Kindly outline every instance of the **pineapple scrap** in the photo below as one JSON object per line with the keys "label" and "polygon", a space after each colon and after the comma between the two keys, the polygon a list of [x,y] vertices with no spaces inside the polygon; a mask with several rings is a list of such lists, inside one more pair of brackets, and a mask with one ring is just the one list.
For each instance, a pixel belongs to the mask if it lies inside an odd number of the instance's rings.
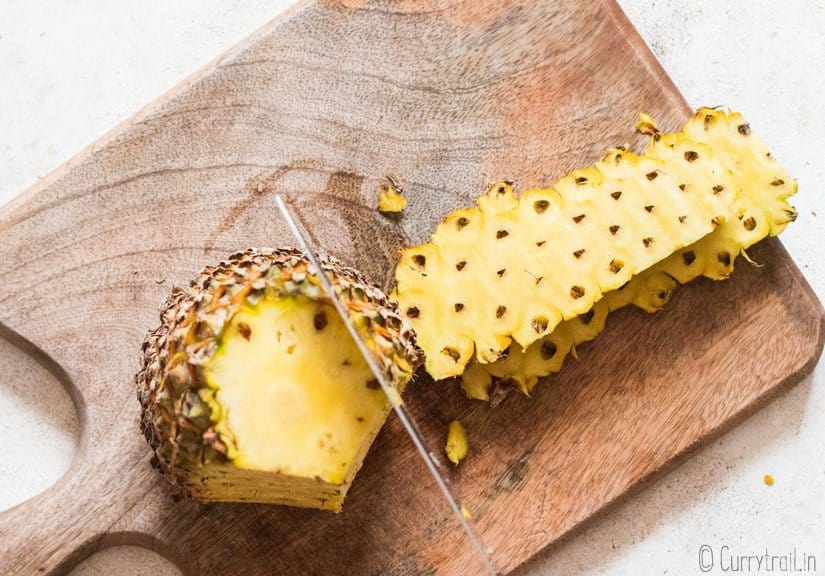
{"label": "pineapple scrap", "polygon": [[378,206],[379,212],[389,215],[394,215],[402,212],[407,204],[407,200],[403,195],[403,191],[399,185],[391,178],[387,177],[388,183],[383,184],[379,193]]}
{"label": "pineapple scrap", "polygon": [[[461,375],[474,357],[481,364],[498,361],[514,343],[523,349],[553,332],[559,324],[589,312],[604,294],[627,283],[632,277],[705,236],[725,222],[738,222],[745,212],[734,181],[728,151],[715,148],[703,128],[713,126],[715,115],[706,123],[700,111],[698,133],[692,120],[680,134],[654,136],[642,156],[623,149],[611,149],[593,166],[571,172],[549,189],[528,190],[517,200],[509,182],[494,184],[478,201],[477,206],[455,211],[440,224],[429,242],[403,251],[395,272],[396,286],[393,296],[416,331],[419,344],[426,354],[426,369],[436,380]],[[754,171],[763,159],[750,158],[737,171]]]}
{"label": "pineapple scrap", "polygon": [[468,452],[468,445],[465,432],[463,427],[459,421],[455,420],[449,424],[447,439],[445,447],[445,451],[448,458],[453,464],[458,465],[466,456]]}
{"label": "pineapple scrap", "polygon": [[[593,339],[603,330],[608,312],[631,304],[650,312],[655,312],[664,306],[678,286],[700,276],[721,280],[731,275],[738,254],[750,261],[745,250],[765,237],[778,235],[796,216],[796,212],[787,199],[797,191],[797,184],[783,168],[776,162],[739,113],[703,107],[688,121],[682,132],[685,136],[710,148],[723,165],[730,167],[726,180],[727,185],[737,190],[744,211],[738,218],[723,222],[709,235],[677,252],[631,279],[625,287],[607,294],[586,313],[561,323],[553,332],[525,349],[517,344],[512,345],[507,356],[491,363],[472,362],[462,376],[462,387],[469,397],[486,401],[494,378],[508,381],[527,395],[540,378],[559,371],[568,353],[578,345]],[[661,134],[651,117],[643,114],[636,129],[651,136],[650,147],[662,158],[678,154],[680,134]]]}

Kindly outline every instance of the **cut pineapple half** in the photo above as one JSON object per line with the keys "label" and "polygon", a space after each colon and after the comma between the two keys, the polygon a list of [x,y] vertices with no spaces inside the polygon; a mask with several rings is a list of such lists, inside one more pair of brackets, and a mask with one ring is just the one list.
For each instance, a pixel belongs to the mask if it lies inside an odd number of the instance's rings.
{"label": "cut pineapple half", "polygon": [[[540,378],[559,371],[567,355],[575,346],[591,340],[602,332],[608,312],[631,304],[650,312],[658,311],[668,300],[676,287],[700,276],[718,280],[726,278],[732,273],[736,257],[741,254],[747,258],[745,250],[765,237],[779,234],[797,215],[787,199],[797,191],[797,184],[771,156],[767,148],[739,113],[717,109],[701,108],[687,123],[681,133],[713,150],[715,156],[729,171],[726,181],[737,193],[744,210],[737,219],[725,221],[709,235],[672,255],[636,276],[623,288],[609,293],[584,315],[561,323],[552,333],[526,348],[514,344],[507,355],[492,363],[484,364],[473,362],[462,376],[462,386],[469,397],[487,400],[493,378],[506,381],[528,394]],[[649,147],[656,155],[667,160],[680,153],[680,134],[660,134],[651,117],[644,115],[636,128],[651,135]]]}
{"label": "cut pineapple half", "polygon": [[726,155],[716,152],[711,143],[684,132],[667,137],[667,146],[658,135],[642,156],[623,149],[611,149],[594,166],[567,174],[550,189],[529,190],[517,200],[509,183],[494,184],[478,201],[478,206],[453,212],[440,224],[428,243],[405,249],[396,268],[394,297],[416,331],[419,344],[426,354],[426,369],[436,380],[461,374],[473,357],[480,363],[493,363],[514,343],[524,348],[553,332],[560,323],[588,312],[607,292],[619,288],[637,274],[700,239],[725,222],[738,222],[743,213]]}
{"label": "cut pineapple half", "polygon": [[[175,290],[164,311],[161,326],[149,336],[144,348],[144,367],[137,377],[143,412],[142,427],[155,452],[155,464],[188,496],[201,500],[267,502],[340,511],[347,490],[390,409],[389,402],[304,257],[292,250],[250,251],[234,255],[227,263],[205,269],[188,291]],[[352,270],[330,262],[326,270],[389,381],[400,392],[412,375],[417,359],[412,332],[379,291]]]}

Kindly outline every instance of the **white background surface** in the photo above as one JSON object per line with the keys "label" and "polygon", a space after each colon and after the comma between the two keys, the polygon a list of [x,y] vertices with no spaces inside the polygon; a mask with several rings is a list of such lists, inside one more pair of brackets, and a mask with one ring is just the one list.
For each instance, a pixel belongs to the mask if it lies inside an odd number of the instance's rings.
{"label": "white background surface", "polygon": [[[277,14],[290,1],[232,0],[109,2],[90,0],[76,2],[4,0],[0,3],[0,204],[6,202],[123,119]],[[609,512],[577,536],[531,566],[530,574],[699,574],[699,548],[706,544],[714,548],[717,564],[709,574],[724,574],[718,563],[721,547],[727,545],[733,554],[788,554],[793,548],[816,556],[819,573],[825,572],[825,372],[821,366],[800,385],[712,445]],[[801,0],[784,2],[730,1],[623,0],[619,1],[692,106],[726,104],[741,111],[799,182],[801,191],[794,201],[800,215],[782,239],[819,295],[825,299],[825,204],[822,200],[825,181],[825,61],[825,5]],[[0,511],[47,488],[69,464],[77,431],[70,401],[56,386],[27,391],[16,385],[14,372],[0,371],[0,436],[4,441],[4,462],[0,469]],[[137,547],[103,551],[77,568],[75,574],[177,574],[166,561]],[[0,365],[11,348],[0,341]],[[761,481],[768,472],[777,482],[770,488]]]}

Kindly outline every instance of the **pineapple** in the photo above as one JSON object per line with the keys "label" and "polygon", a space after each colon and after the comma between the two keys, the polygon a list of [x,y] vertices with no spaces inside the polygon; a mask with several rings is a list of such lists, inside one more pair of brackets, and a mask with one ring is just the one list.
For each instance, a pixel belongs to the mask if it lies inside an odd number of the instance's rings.
{"label": "pineapple", "polygon": [[450,462],[457,465],[467,456],[469,449],[465,431],[462,424],[458,420],[454,420],[449,425],[447,438],[445,446],[445,452]]}
{"label": "pineapple", "polygon": [[[142,409],[141,428],[154,451],[153,462],[186,496],[201,500],[266,502],[339,511],[351,482],[391,407],[304,255],[291,249],[251,251],[235,254],[218,266],[205,268],[187,290],[174,289],[161,314],[161,326],[148,335],[143,347],[143,367],[136,377]],[[360,273],[331,261],[323,265],[388,379],[401,392],[419,362],[413,333],[379,289],[367,283]]]}
{"label": "pineapple", "polygon": [[400,186],[391,178],[387,177],[387,183],[382,186],[379,193],[378,206],[378,210],[383,214],[390,216],[398,216],[403,211],[407,204],[407,201]]}
{"label": "pineapple", "polygon": [[[709,235],[672,255],[636,276],[622,289],[610,292],[587,313],[560,324],[553,333],[524,349],[514,343],[507,356],[488,364],[472,363],[462,376],[462,387],[471,398],[488,399],[493,378],[506,381],[528,394],[540,378],[559,370],[567,354],[578,345],[591,340],[602,330],[609,312],[631,304],[650,312],[658,311],[668,300],[676,287],[700,276],[721,280],[732,274],[735,259],[740,254],[749,261],[745,250],[765,237],[779,234],[796,216],[796,211],[786,200],[797,191],[796,181],[776,162],[739,113],[702,108],[688,121],[682,132],[691,139],[713,149],[715,155],[730,171],[728,182],[737,192],[744,211],[738,218],[724,222]],[[667,159],[679,153],[680,134],[661,134],[650,117],[643,115],[636,129],[651,136],[650,148],[660,157]]]}
{"label": "pineapple", "polygon": [[428,243],[405,249],[396,268],[394,297],[416,331],[419,344],[426,354],[426,369],[436,380],[461,375],[473,358],[480,364],[495,363],[512,347],[526,348],[536,341],[554,333],[559,324],[589,312],[605,293],[619,288],[637,274],[704,237],[726,222],[738,222],[745,212],[731,172],[729,152],[717,152],[710,137],[690,124],[687,131],[671,136],[656,136],[642,156],[623,149],[610,149],[596,165],[567,174],[553,188],[528,190],[517,200],[509,183],[494,184],[478,201],[478,206],[453,212],[440,224]]}

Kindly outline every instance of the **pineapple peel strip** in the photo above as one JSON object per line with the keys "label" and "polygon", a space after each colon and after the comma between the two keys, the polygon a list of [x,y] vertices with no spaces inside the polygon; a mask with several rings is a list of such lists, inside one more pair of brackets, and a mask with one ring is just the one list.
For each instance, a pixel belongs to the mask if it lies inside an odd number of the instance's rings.
{"label": "pineapple peel strip", "polygon": [[[511,347],[509,354],[493,363],[483,364],[472,362],[462,376],[462,386],[469,397],[488,400],[493,378],[506,381],[528,394],[541,378],[559,370],[567,354],[577,345],[592,340],[603,330],[607,313],[631,304],[650,312],[662,309],[678,286],[701,276],[717,280],[726,279],[732,272],[738,254],[753,264],[745,250],[762,239],[780,233],[796,216],[796,211],[786,200],[797,191],[796,182],[770,155],[765,145],[754,135],[740,114],[711,109],[700,109],[682,131],[696,141],[711,146],[722,163],[731,168],[729,181],[736,189],[744,211],[738,218],[724,222],[708,235],[635,276],[621,289],[610,292],[587,313],[563,322],[549,335],[525,349],[516,344]],[[660,135],[652,119],[644,115],[637,126],[638,130],[652,135],[652,147],[671,146],[678,135]]]}
{"label": "pineapple peel strip", "polygon": [[[439,225],[430,242],[404,250],[396,270],[395,298],[417,332],[418,343],[427,355],[426,368],[436,380],[462,374],[469,363],[495,364],[508,349],[528,349],[535,341],[556,337],[556,349],[575,346],[554,333],[558,325],[589,312],[605,293],[618,289],[640,273],[726,224],[741,226],[752,240],[780,231],[786,218],[752,216],[754,202],[744,202],[741,197],[743,174],[759,179],[768,164],[775,168],[771,188],[758,199],[791,195],[796,184],[770,160],[739,114],[701,108],[678,134],[660,134],[651,119],[643,128],[652,135],[644,155],[621,149],[611,149],[593,166],[568,173],[550,189],[530,189],[517,199],[509,183],[494,184],[474,207],[454,211]],[[730,261],[740,252],[731,252]]]}

